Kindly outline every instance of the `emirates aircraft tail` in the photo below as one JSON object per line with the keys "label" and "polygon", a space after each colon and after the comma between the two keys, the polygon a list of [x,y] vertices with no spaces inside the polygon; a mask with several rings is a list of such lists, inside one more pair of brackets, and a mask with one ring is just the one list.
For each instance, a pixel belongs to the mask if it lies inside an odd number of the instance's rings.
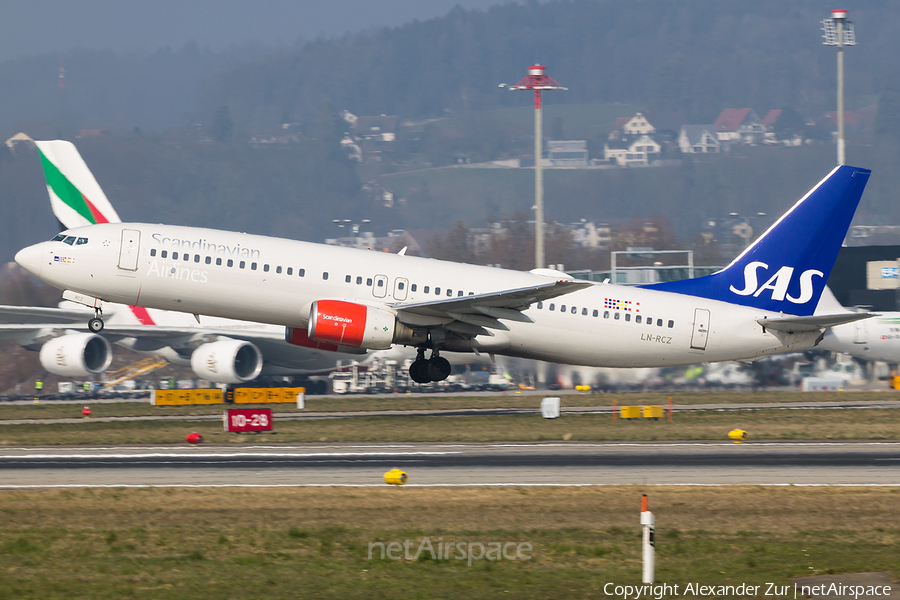
{"label": "emirates aircraft tail", "polygon": [[46,179],[52,210],[64,229],[72,228],[101,223],[117,223],[121,220],[72,142],[61,140],[35,141],[39,152]]}

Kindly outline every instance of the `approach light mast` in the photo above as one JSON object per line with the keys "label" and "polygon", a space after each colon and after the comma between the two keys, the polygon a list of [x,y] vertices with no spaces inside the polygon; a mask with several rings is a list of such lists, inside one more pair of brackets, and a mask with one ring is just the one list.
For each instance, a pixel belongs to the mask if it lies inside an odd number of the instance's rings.
{"label": "approach light mast", "polygon": [[545,90],[567,90],[568,88],[561,86],[553,79],[545,74],[546,66],[535,65],[528,67],[528,75],[514,86],[507,86],[501,83],[499,87],[508,87],[510,91],[527,90],[533,90],[534,94],[535,118],[535,143],[534,147],[535,165],[535,268],[544,268],[544,245],[543,226],[544,222],[543,201],[542,158],[542,115],[541,92]]}
{"label": "approach light mast", "polygon": [[856,45],[855,33],[852,22],[847,19],[848,10],[844,9],[832,10],[832,18],[822,20],[824,45],[837,46],[837,115],[838,123],[837,156],[838,165],[845,165],[844,89],[843,47]]}

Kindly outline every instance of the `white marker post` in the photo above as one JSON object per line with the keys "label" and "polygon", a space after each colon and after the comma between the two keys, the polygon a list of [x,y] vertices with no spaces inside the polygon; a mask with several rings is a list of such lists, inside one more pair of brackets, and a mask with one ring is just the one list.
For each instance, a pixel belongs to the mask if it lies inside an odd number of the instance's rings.
{"label": "white marker post", "polygon": [[641,522],[643,529],[642,554],[643,570],[642,584],[652,584],[654,581],[654,562],[655,558],[654,539],[654,517],[652,513],[647,510],[648,499],[646,493],[642,497]]}
{"label": "white marker post", "polygon": [[297,394],[296,400],[298,409],[305,409],[305,388]]}

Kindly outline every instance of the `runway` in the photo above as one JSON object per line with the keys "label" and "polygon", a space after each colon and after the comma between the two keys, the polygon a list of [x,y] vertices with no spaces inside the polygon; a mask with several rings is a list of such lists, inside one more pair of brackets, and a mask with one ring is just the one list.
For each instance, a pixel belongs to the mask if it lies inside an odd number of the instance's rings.
{"label": "runway", "polygon": [[591,443],[381,444],[319,444],[280,446],[183,446],[60,448],[5,448],[0,451],[0,488],[72,486],[146,486],[383,485],[383,473],[397,467],[409,473],[410,485],[727,485],[748,484],[771,485],[900,485],[900,442],[866,442],[756,442],[737,444],[723,442]]}

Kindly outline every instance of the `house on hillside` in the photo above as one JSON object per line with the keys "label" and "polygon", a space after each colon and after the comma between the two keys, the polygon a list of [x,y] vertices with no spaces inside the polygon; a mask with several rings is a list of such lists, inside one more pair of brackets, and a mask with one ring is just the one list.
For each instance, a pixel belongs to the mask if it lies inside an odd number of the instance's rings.
{"label": "house on hillside", "polygon": [[547,142],[547,157],[551,167],[584,167],[588,166],[588,152],[586,140],[551,140]]}
{"label": "house on hillside", "polygon": [[659,157],[661,150],[660,144],[647,134],[636,136],[630,136],[631,139],[618,141],[609,141],[604,144],[604,159],[609,162],[614,162],[621,166],[647,166],[653,160]]}
{"label": "house on hillside", "polygon": [[25,133],[21,132],[6,140],[5,144],[11,153],[15,154],[20,146],[30,148],[34,148],[34,140]]}
{"label": "house on hillside", "polygon": [[647,165],[652,160],[659,159],[673,149],[674,144],[678,137],[681,127],[686,121],[682,114],[672,111],[660,111],[646,114],[638,112],[632,117],[617,118],[608,134],[608,142],[604,146],[604,160],[622,165],[637,164]]}
{"label": "house on hillside", "polygon": [[608,135],[608,141],[619,141],[626,140],[632,137],[643,135],[651,135],[655,133],[656,129],[641,112],[637,112],[633,117],[621,117],[616,119]]}
{"label": "house on hillside", "polygon": [[721,150],[721,145],[715,133],[714,125],[682,125],[678,139],[679,150],[684,153],[719,153]]}
{"label": "house on hillside", "polygon": [[727,143],[732,142],[737,143],[754,144],[762,142],[765,133],[765,129],[760,118],[751,108],[743,108],[739,109],[724,109],[713,124],[714,130],[719,141]]}

